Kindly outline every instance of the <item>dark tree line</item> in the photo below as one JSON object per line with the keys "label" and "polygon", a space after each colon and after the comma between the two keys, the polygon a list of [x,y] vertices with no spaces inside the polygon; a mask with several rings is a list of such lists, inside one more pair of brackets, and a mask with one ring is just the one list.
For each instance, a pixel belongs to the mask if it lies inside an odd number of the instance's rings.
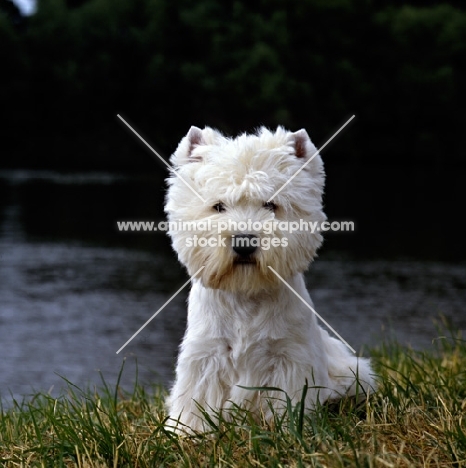
{"label": "dark tree line", "polygon": [[143,0],[39,0],[37,14],[22,19],[7,0],[0,1],[0,96],[2,123],[1,166],[127,169],[154,167],[148,157],[136,156],[135,142],[116,119],[117,112],[128,118],[156,147],[168,155],[191,124],[215,126],[228,133],[249,131],[259,125],[283,125],[291,129],[306,128],[319,146],[349,117],[356,113],[357,119],[337,143],[331,164],[350,160],[355,164],[395,163],[401,157],[404,164],[435,166],[465,165],[460,141],[464,129],[466,32],[466,10],[462,2],[339,0],[195,1]]}

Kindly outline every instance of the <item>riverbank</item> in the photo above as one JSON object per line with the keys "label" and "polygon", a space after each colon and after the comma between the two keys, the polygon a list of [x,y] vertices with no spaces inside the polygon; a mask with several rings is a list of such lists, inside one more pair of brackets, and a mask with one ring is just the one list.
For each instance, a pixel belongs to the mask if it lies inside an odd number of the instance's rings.
{"label": "riverbank", "polygon": [[178,438],[165,431],[164,426],[163,389],[148,391],[137,384],[131,394],[124,394],[103,384],[100,391],[83,391],[68,381],[68,393],[59,399],[41,393],[2,412],[0,427],[0,460],[3,466],[67,466],[89,467],[212,466],[291,467],[310,466],[341,467],[345,466],[384,467],[466,466],[466,423],[464,419],[466,408],[466,342],[459,336],[438,339],[429,351],[415,351],[391,342],[371,351],[381,383],[379,391],[357,407],[349,401],[343,401],[336,407],[323,406],[312,415],[304,415],[300,407],[290,408],[284,419],[277,416],[272,426],[254,424],[247,413],[238,411],[234,422],[224,422],[219,426],[212,422],[212,436],[199,435],[188,438]]}

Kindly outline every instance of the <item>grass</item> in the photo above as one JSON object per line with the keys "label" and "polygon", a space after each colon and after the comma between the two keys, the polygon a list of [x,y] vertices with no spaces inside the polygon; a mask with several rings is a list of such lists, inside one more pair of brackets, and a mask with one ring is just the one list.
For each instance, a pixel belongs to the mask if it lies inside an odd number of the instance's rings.
{"label": "grass", "polygon": [[210,420],[211,434],[180,438],[163,429],[166,415],[163,407],[164,392],[159,388],[148,393],[137,384],[132,394],[124,394],[103,384],[99,393],[80,390],[68,381],[68,393],[59,399],[40,393],[27,401],[15,402],[12,407],[1,411],[0,430],[0,465],[7,467],[35,466],[42,467],[188,467],[207,466],[237,467],[457,467],[466,466],[466,343],[457,336],[438,339],[431,350],[420,352],[405,348],[395,343],[386,344],[371,352],[381,382],[379,391],[357,406],[350,400],[343,400],[338,405],[318,407],[314,414],[305,414],[301,405],[289,406],[286,415],[277,416],[271,425],[255,423],[246,411],[237,408],[232,422]]}

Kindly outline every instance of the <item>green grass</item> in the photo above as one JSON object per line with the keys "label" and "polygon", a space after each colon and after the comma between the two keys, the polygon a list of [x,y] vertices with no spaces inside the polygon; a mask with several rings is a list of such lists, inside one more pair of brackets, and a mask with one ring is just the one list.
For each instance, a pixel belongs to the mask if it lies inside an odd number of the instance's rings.
{"label": "green grass", "polygon": [[8,467],[32,466],[101,467],[194,467],[198,466],[285,467],[457,467],[466,466],[466,343],[458,336],[438,339],[430,351],[417,352],[392,343],[371,352],[380,380],[380,389],[360,405],[346,399],[336,406],[321,406],[312,414],[305,414],[301,405],[289,406],[286,415],[277,416],[271,425],[255,423],[250,414],[238,408],[232,422],[210,420],[211,433],[187,437],[177,437],[164,429],[166,414],[163,407],[164,391],[155,389],[150,394],[138,385],[130,395],[109,388],[104,384],[100,392],[82,391],[68,381],[68,393],[59,399],[42,393],[2,411],[0,423],[0,465]]}

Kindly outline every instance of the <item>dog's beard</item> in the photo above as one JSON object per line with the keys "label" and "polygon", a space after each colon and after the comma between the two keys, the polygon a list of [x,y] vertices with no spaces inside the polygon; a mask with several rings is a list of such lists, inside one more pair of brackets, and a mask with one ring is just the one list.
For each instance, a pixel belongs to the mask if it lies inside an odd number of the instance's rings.
{"label": "dog's beard", "polygon": [[[298,232],[287,234],[278,231],[271,234],[255,233],[260,240],[258,248],[249,255],[238,255],[232,247],[232,238],[243,233],[229,232],[223,232],[220,236],[215,230],[210,232],[202,231],[185,233],[180,231],[170,232],[173,240],[173,246],[178,254],[178,258],[186,267],[190,276],[198,278],[205,288],[218,289],[248,295],[278,289],[283,283],[269,267],[273,268],[285,281],[297,274],[304,272],[308,267],[322,241],[320,234],[313,234],[309,232]],[[281,241],[286,237],[286,246],[273,247],[270,242],[264,242],[266,238],[270,241],[275,238]],[[204,246],[187,242],[194,235],[205,240]],[[223,246],[217,241],[223,240]],[[270,248],[263,248],[266,244]]]}
{"label": "dog's beard", "polygon": [[254,257],[247,261],[243,259],[238,259],[233,255],[227,260],[219,264],[218,259],[213,258],[211,262],[206,262],[205,268],[201,273],[201,281],[206,288],[219,289],[246,294],[277,288],[279,284],[278,278],[273,273],[259,258]]}
{"label": "dog's beard", "polygon": [[[231,240],[231,236],[225,236],[227,240],[227,247],[198,247],[182,248],[181,242],[175,247],[179,254],[179,259],[187,267],[189,275],[198,277],[204,287],[249,295],[275,289],[282,285],[282,281],[277,276],[269,267],[270,265],[285,281],[297,273],[301,273],[306,270],[314,255],[313,249],[302,249],[303,239],[295,235],[288,247],[271,247],[267,251],[260,248],[249,256],[238,256],[228,244]],[[176,245],[181,239],[174,239]]]}

